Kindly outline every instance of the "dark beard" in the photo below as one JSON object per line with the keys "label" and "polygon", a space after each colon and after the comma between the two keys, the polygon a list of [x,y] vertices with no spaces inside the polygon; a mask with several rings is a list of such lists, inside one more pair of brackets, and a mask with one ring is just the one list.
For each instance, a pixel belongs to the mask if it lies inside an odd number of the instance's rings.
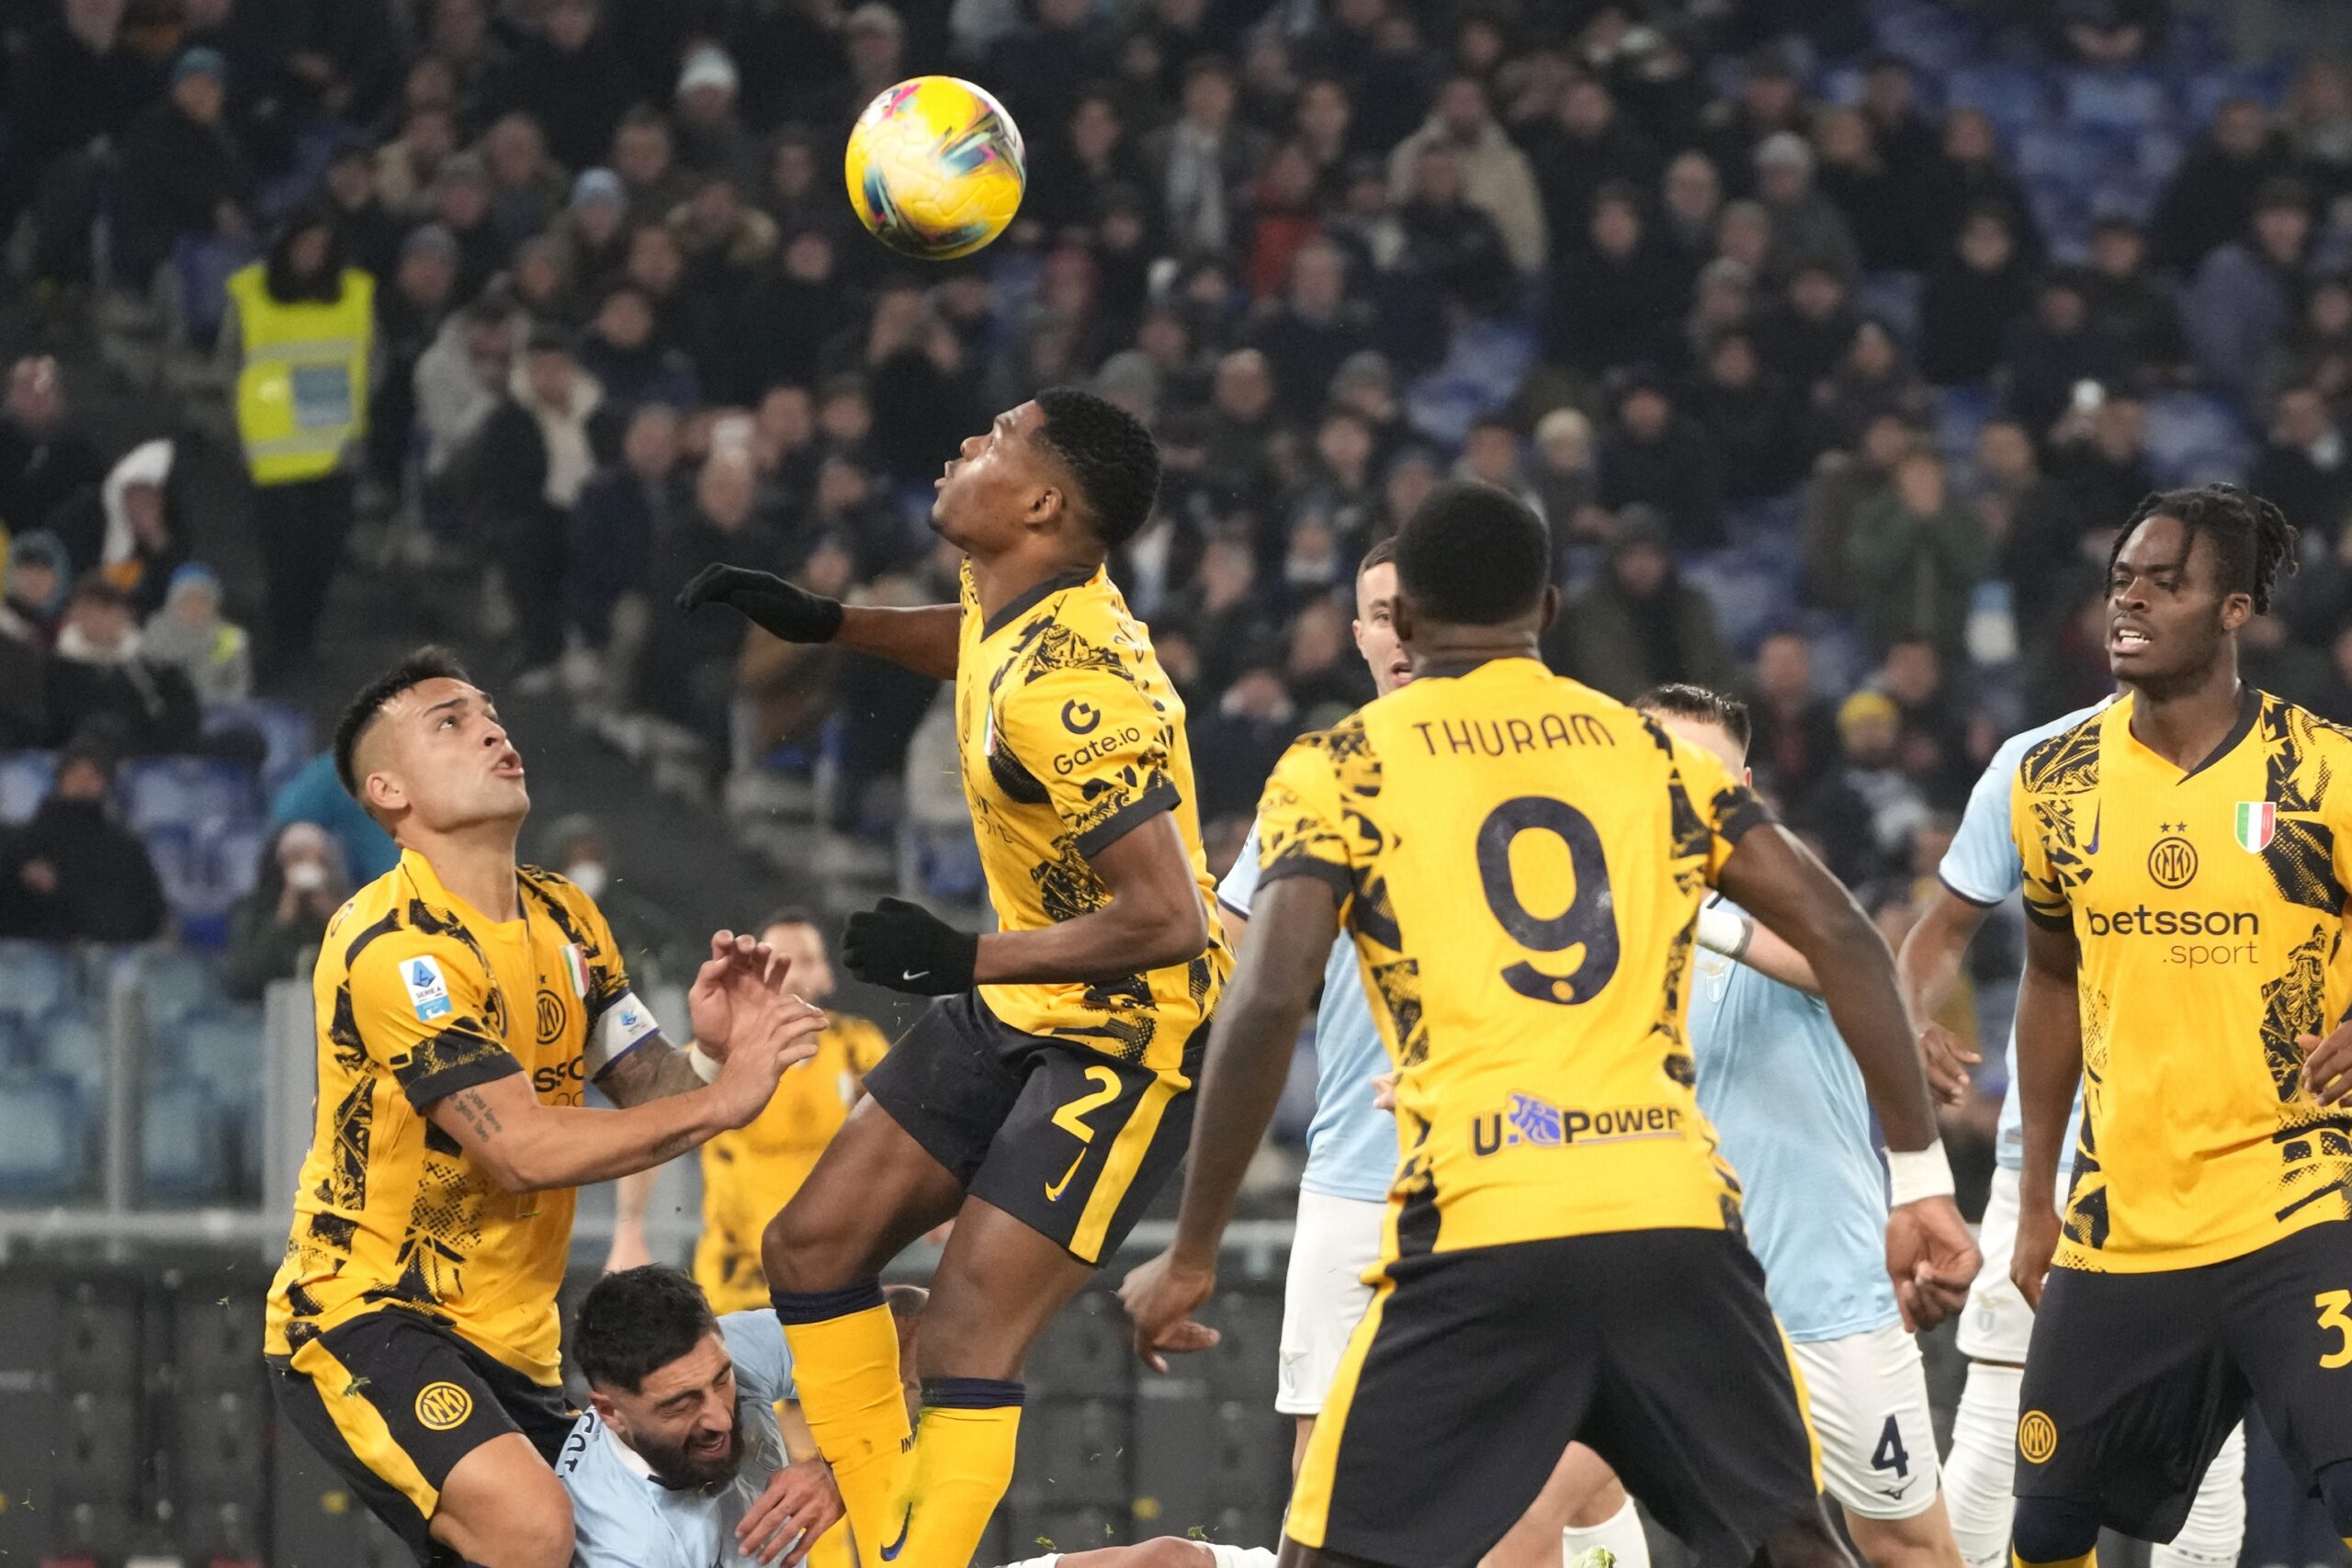
{"label": "dark beard", "polygon": [[739,1398],[736,1421],[731,1430],[727,1452],[714,1461],[690,1457],[683,1445],[662,1447],[636,1447],[636,1451],[646,1463],[658,1483],[673,1491],[709,1490],[723,1486],[736,1478],[745,1457],[744,1433],[741,1403]]}

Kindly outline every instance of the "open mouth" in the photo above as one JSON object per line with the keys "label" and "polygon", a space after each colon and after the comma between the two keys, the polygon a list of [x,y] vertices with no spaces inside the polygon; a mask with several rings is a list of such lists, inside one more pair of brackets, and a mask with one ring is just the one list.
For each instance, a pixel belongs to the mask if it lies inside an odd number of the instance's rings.
{"label": "open mouth", "polygon": [[2151,646],[2151,639],[2143,628],[2132,624],[2119,624],[2110,630],[2109,648],[2111,652],[2119,655],[2138,653]]}
{"label": "open mouth", "polygon": [[518,753],[510,749],[500,754],[493,765],[492,772],[495,776],[519,780],[525,776],[524,763]]}

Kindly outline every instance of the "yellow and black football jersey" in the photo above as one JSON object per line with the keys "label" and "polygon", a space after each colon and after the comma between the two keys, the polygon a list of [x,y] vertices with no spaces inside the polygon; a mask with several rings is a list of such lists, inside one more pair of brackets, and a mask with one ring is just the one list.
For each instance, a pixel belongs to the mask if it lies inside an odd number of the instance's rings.
{"label": "yellow and black football jersey", "polygon": [[1104,570],[1044,583],[984,618],[967,567],[964,575],[956,698],[961,773],[992,905],[1005,931],[1036,930],[1095,911],[1111,897],[1089,859],[1155,813],[1172,809],[1191,860],[1212,938],[1207,951],[1188,963],[1095,983],[983,985],[978,993],[991,1014],[1015,1031],[1069,1042],[1157,1071],[1179,1070],[1185,1043],[1212,1010],[1231,967],[1201,839],[1182,703],[1159,664],[1148,636]]}
{"label": "yellow and black football jersey", "polygon": [[694,1256],[694,1274],[718,1314],[763,1308],[771,1301],[759,1255],[764,1227],[805,1181],[820,1155],[842,1126],[860,1092],[863,1078],[887,1053],[888,1042],[872,1021],[834,1012],[820,1037],[815,1055],[784,1076],[767,1107],[749,1125],[716,1135],[701,1147],[703,1230]]}
{"label": "yellow and black football jersey", "polygon": [[2026,752],[2012,791],[2012,829],[2023,860],[2026,908],[2039,922],[2071,927],[2079,941],[2085,1112],[2057,1264],[2089,1270],[2143,1271],[2197,1267],[2246,1254],[2306,1225],[2352,1215],[2352,1112],[2319,1107],[2303,1090],[2299,1034],[2326,1034],[2352,1003],[2352,953],[2344,941],[2346,886],[2352,878],[2352,734],[2268,694],[2248,693],[2245,719],[2211,760],[2186,773],[2132,738],[2129,696]]}
{"label": "yellow and black football jersey", "polygon": [[1656,1228],[1727,1229],[1737,1224],[1737,1185],[1697,1103],[1684,1022],[1695,922],[1702,898],[1741,835],[1769,818],[1763,806],[1711,755],[1680,742],[1632,709],[1524,658],[1491,660],[1456,677],[1425,676],[1288,750],[1264,791],[1260,816],[1262,884],[1302,874],[1324,879],[1339,895],[1374,1013],[1399,1072],[1397,1114],[1404,1157],[1390,1198],[1388,1257],[1587,1234]]}
{"label": "yellow and black football jersey", "polygon": [[580,1105],[585,1082],[613,1057],[657,1032],[650,1016],[630,993],[616,943],[594,904],[565,878],[530,867],[518,870],[520,919],[494,923],[447,892],[421,853],[407,850],[395,868],[361,889],[330,921],[312,978],[319,1048],[314,1140],[302,1166],[286,1258],[270,1289],[266,1350],[277,1358],[358,1314],[389,1307],[438,1323],[543,1386],[560,1382],[557,1292],[563,1278],[575,1206],[571,1190],[507,1194],[425,1116],[428,1107],[451,1093],[511,1074],[526,1073],[542,1102]]}

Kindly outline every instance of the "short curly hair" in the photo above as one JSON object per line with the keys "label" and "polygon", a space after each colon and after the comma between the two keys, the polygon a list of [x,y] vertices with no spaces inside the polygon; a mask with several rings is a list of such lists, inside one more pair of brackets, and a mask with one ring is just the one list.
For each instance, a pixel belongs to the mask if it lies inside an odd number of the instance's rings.
{"label": "short curly hair", "polygon": [[2222,594],[2248,593],[2257,615],[2269,611],[2278,577],[2298,570],[2295,548],[2298,531],[2275,503],[2230,483],[2215,483],[2152,493],[2139,503],[2117,535],[2108,563],[2110,579],[2125,545],[2139,525],[2153,517],[2166,516],[2179,520],[2192,539],[2200,534],[2211,539],[2216,558],[2216,575]]}
{"label": "short curly hair", "polygon": [[1045,417],[1036,438],[1070,470],[1079,493],[1080,510],[1106,547],[1116,548],[1134,536],[1148,519],[1158,496],[1160,465],[1157,446],[1145,425],[1130,412],[1099,395],[1075,388],[1060,385],[1041,390],[1035,399]]}
{"label": "short curly hair", "polygon": [[1544,522],[1521,501],[1502,490],[1474,480],[1448,480],[1436,485],[1405,521],[1394,539],[1400,591],[1418,615],[1457,625],[1492,626],[1533,611],[1550,582],[1550,541]]}
{"label": "short curly hair", "polygon": [[648,1376],[693,1351],[718,1325],[707,1299],[695,1281],[675,1269],[650,1264],[606,1275],[593,1285],[581,1303],[573,1324],[571,1356],[591,1387],[637,1393]]}

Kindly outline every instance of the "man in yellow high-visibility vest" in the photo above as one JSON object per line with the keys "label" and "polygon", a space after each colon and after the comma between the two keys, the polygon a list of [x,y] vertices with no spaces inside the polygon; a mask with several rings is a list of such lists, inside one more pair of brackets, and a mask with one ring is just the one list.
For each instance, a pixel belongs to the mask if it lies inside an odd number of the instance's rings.
{"label": "man in yellow high-visibility vest", "polygon": [[350,525],[354,470],[365,434],[374,319],[374,281],[367,272],[343,264],[333,221],[321,210],[304,209],[288,220],[263,260],[241,268],[226,283],[231,305],[222,328],[221,353],[234,366],[233,410],[254,498],[254,516],[265,567],[266,653],[273,667],[281,669],[309,654]]}

